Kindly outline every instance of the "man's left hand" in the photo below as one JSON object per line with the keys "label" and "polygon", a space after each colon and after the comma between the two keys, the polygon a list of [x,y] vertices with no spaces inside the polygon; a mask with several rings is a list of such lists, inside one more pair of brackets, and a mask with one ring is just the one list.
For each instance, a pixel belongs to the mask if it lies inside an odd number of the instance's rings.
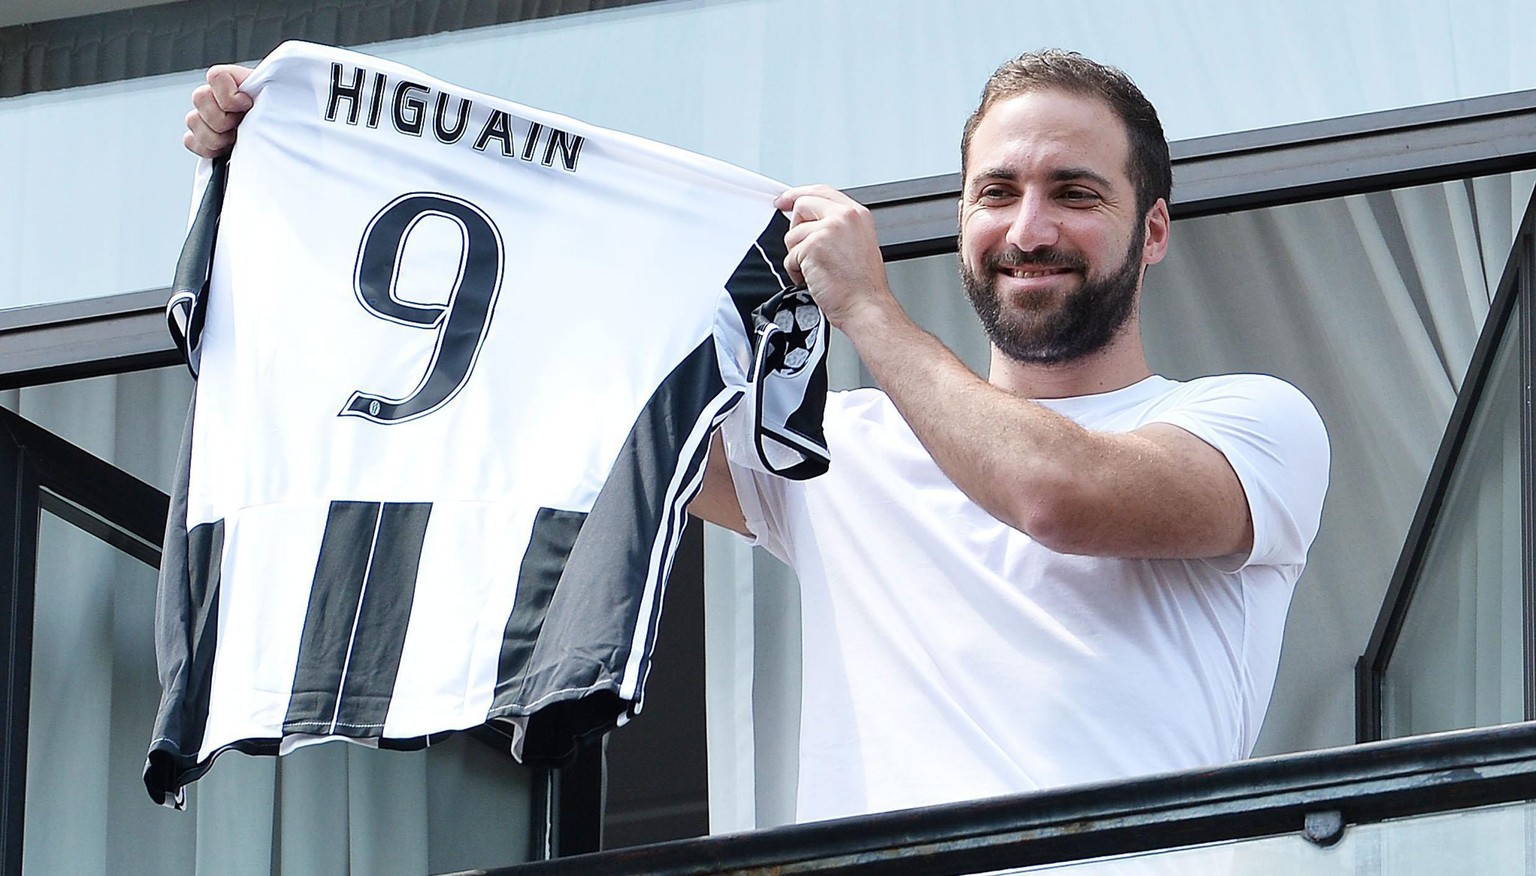
{"label": "man's left hand", "polygon": [[842,192],[824,185],[791,188],[778,197],[775,206],[789,215],[790,228],[785,237],[788,253],[784,265],[794,282],[805,284],[831,324],[845,331],[869,310],[884,310],[896,305],[888,284],[870,210]]}

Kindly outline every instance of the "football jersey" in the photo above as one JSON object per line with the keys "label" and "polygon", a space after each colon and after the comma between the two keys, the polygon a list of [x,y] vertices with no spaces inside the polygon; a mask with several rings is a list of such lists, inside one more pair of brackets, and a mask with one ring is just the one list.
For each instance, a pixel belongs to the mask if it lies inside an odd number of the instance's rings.
{"label": "football jersey", "polygon": [[168,315],[197,380],[168,526],[156,621],[163,696],[144,774],[152,798],[172,806],[223,750],[270,755],[334,737],[382,747],[418,748],[439,734],[489,724],[527,762],[557,763],[640,709],[667,574],[717,425],[740,404],[756,425],[755,452],[764,470],[804,479],[827,468],[821,423],[827,326],[805,292],[790,287],[782,272],[786,220],[772,205],[783,185],[720,162],[457,87],[383,60],[317,45],[284,43],[242,85],[255,99],[227,165],[208,166]]}

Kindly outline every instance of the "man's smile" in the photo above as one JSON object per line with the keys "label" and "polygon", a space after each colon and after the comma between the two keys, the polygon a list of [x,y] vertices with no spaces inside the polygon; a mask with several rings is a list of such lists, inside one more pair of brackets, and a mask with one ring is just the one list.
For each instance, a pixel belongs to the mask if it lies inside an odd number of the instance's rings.
{"label": "man's smile", "polygon": [[998,269],[998,273],[1017,279],[1034,279],[1070,273],[1075,269],[1068,267],[1047,267],[1002,265]]}

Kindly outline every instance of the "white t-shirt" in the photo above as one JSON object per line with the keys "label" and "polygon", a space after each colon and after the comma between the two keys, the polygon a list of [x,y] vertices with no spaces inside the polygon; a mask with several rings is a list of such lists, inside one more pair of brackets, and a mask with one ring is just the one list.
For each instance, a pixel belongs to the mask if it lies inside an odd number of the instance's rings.
{"label": "white t-shirt", "polygon": [[870,389],[832,395],[825,427],[834,462],[826,476],[801,483],[776,482],[745,467],[732,466],[747,524],[763,546],[795,569],[801,584],[804,664],[797,819],[807,821],[961,800],[1222,763],[1250,754],[1272,690],[1288,603],[1317,527],[1330,464],[1326,434],[1313,406],[1299,391],[1274,377],[1242,375],[1177,382],[1154,376],[1116,392],[1041,402],[1090,429],[1122,433],[1156,421],[1180,426],[1223,452],[1241,479],[1253,516],[1254,544],[1251,555],[1187,561],[1098,558],[1055,553],[983,511],[944,476],[884,394]]}
{"label": "white t-shirt", "polygon": [[199,378],[186,465],[173,502],[159,602],[158,649],[164,694],[145,778],[156,800],[173,798],[226,748],[270,754],[331,737],[390,747],[418,747],[437,733],[498,723],[528,760],[562,761],[577,745],[639,711],[666,578],[715,426],[738,404],[757,422],[763,464],[805,477],[826,466],[820,433],[826,327],[804,293],[782,292],[785,219],[772,204],[782,185],[720,162],[459,88],[378,58],[291,42],[271,54],[242,85],[255,99],[230,162],[222,213],[212,199],[189,239],[173,311]]}

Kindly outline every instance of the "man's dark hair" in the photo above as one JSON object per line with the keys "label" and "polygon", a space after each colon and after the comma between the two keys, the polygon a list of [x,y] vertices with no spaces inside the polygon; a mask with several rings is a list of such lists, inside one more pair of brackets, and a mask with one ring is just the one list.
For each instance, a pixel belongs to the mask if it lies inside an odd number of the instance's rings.
{"label": "man's dark hair", "polygon": [[1093,61],[1078,53],[1057,49],[1047,49],[1021,55],[1002,64],[987,81],[978,106],[966,122],[961,142],[963,175],[967,164],[969,146],[975,130],[988,110],[997,102],[1023,94],[1052,90],[1099,98],[1122,120],[1129,140],[1128,176],[1137,193],[1138,214],[1144,216],[1158,198],[1170,200],[1172,177],[1168,147],[1156,110],[1130,78],[1120,69]]}

